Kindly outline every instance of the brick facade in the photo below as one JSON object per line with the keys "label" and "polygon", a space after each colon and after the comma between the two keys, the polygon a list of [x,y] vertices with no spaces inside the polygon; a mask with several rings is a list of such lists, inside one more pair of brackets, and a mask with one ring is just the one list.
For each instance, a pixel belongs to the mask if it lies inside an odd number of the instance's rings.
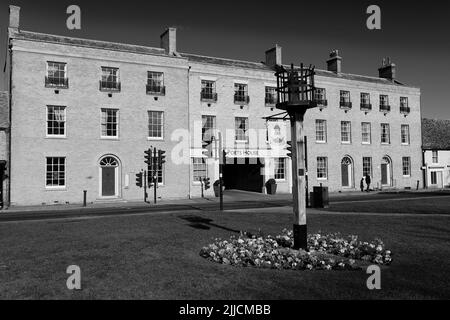
{"label": "brick facade", "polygon": [[[158,196],[162,199],[197,197],[201,192],[200,184],[194,180],[192,158],[205,156],[211,185],[219,177],[217,160],[203,155],[201,138],[202,115],[216,116],[216,129],[224,134],[226,149],[253,148],[264,163],[261,173],[264,182],[274,177],[274,160],[279,157],[286,160],[285,179],[278,180],[278,192],[290,192],[292,185],[289,159],[285,150],[275,157],[266,142],[267,123],[264,118],[281,112],[265,105],[265,87],[276,85],[272,62],[281,62],[281,48],[267,52],[266,64],[191,55],[176,52],[176,32],[173,28],[162,37],[162,48],[152,48],[31,33],[10,28],[9,33],[12,52],[11,200],[12,204],[29,204],[80,203],[85,189],[89,201],[141,200],[144,192],[135,185],[135,173],[144,168],[144,151],[151,145],[166,151],[167,161],[163,170],[163,183],[158,189]],[[371,157],[373,170],[372,186],[381,187],[381,162],[384,156],[391,160],[391,175],[388,187],[413,188],[422,180],[421,163],[420,90],[390,80],[317,70],[316,87],[325,88],[329,106],[308,111],[305,118],[305,131],[308,138],[308,171],[310,188],[321,183],[334,191],[358,190],[362,171],[362,157]],[[101,197],[102,169],[99,162],[106,156],[112,156],[118,161],[118,168],[115,174],[117,191],[114,197]],[[66,111],[66,133],[63,138],[47,137],[47,106],[64,106]],[[48,60],[66,63],[69,88],[58,90],[44,86]],[[46,157],[65,157],[65,187],[49,189],[46,184]],[[118,108],[119,132],[117,139],[101,139],[101,108]],[[249,146],[237,146],[234,140],[235,117],[248,117],[249,128],[262,132],[255,143],[251,137]],[[103,66],[119,68],[121,91],[109,94],[98,89]],[[148,139],[148,111],[164,111],[164,138],[159,140]],[[147,71],[164,72],[165,95],[154,96],[146,93]],[[200,98],[202,80],[215,81],[218,98],[214,103],[202,102]],[[233,100],[235,82],[248,84],[249,104],[235,104]],[[341,163],[344,156],[352,160],[351,186],[343,189],[341,181]],[[327,120],[327,143],[315,143],[315,119]],[[352,144],[342,144],[340,140],[340,121],[350,121],[352,125]],[[339,90],[349,90],[354,107],[346,112],[339,107]],[[317,157],[328,157],[328,177],[324,180],[317,180]],[[361,122],[370,122],[372,130],[370,146],[361,144]],[[359,109],[360,92],[370,93],[373,107],[367,114]],[[385,146],[380,143],[380,123],[390,123],[391,143]],[[378,98],[380,94],[388,94],[392,110],[386,115],[378,110]],[[410,143],[403,146],[400,140],[400,127],[403,123],[410,126]],[[399,97],[408,97],[411,112],[405,117],[399,110]],[[409,157],[411,161],[411,173],[407,177],[402,174],[402,157]],[[287,136],[289,140],[289,122],[286,120]],[[212,188],[205,193],[212,195]]]}

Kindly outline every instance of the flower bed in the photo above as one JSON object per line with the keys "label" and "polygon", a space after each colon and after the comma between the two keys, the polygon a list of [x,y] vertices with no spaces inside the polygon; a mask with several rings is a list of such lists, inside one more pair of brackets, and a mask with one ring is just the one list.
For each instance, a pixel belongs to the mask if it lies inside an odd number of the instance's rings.
{"label": "flower bed", "polygon": [[231,265],[247,267],[251,266],[265,268],[305,270],[304,269],[346,270],[360,269],[362,264],[371,264],[387,265],[392,263],[391,252],[385,249],[383,242],[379,239],[369,242],[359,241],[357,236],[351,235],[343,238],[340,234],[314,234],[308,235],[308,244],[309,252],[293,249],[293,231],[283,230],[282,234],[275,237],[258,235],[253,235],[243,232],[237,237],[233,236],[228,240],[215,239],[214,243],[201,249],[200,255],[214,262]]}

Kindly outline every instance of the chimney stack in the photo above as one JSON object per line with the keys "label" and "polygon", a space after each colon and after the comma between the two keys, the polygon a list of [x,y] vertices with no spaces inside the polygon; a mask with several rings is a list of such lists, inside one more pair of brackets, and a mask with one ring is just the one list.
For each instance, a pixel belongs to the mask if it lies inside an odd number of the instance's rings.
{"label": "chimney stack", "polygon": [[327,60],[327,70],[336,73],[341,73],[342,69],[342,57],[339,56],[339,51],[337,50],[333,50],[330,54],[330,58],[331,59]]}
{"label": "chimney stack", "polygon": [[17,30],[19,29],[20,21],[20,7],[12,5],[10,5],[9,8],[9,28],[11,28]]}
{"label": "chimney stack", "polygon": [[395,64],[391,62],[390,58],[386,58],[382,60],[382,66],[378,69],[380,78],[384,78],[393,81],[396,79],[396,68]]}
{"label": "chimney stack", "polygon": [[172,55],[177,55],[176,42],[176,28],[170,27],[160,36],[161,42],[161,48],[165,49],[166,53],[169,55],[174,56]]}
{"label": "chimney stack", "polygon": [[272,68],[276,66],[274,65],[282,65],[282,47],[281,47],[277,45],[275,47],[266,51],[265,54],[266,57],[265,62],[266,65]]}

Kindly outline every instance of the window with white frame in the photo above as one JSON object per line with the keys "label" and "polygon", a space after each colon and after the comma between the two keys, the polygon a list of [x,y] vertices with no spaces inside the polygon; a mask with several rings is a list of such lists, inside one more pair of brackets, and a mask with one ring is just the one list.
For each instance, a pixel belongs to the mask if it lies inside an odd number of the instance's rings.
{"label": "window with white frame", "polygon": [[346,144],[350,144],[351,142],[351,122],[349,121],[341,121],[341,142]]}
{"label": "window with white frame", "polygon": [[164,123],[164,115],[162,111],[148,111],[148,138],[155,139],[163,139],[164,127],[163,129]]}
{"label": "window with white frame", "polygon": [[402,157],[402,168],[403,176],[408,177],[411,175],[411,164],[410,157]]}
{"label": "window with white frame", "polygon": [[363,157],[363,175],[364,177],[368,175],[368,176],[372,177],[372,158],[370,157]]}
{"label": "window with white frame", "polygon": [[432,153],[432,163],[436,164],[439,163],[438,155],[438,151],[437,150],[433,150]]}
{"label": "window with white frame", "polygon": [[100,85],[100,89],[103,90],[120,90],[119,74],[119,70],[118,68],[108,67],[102,67],[102,76]]}
{"label": "window with white frame", "polygon": [[277,103],[277,98],[276,89],[275,87],[267,86],[265,88],[265,105],[267,106],[271,106]]}
{"label": "window with white frame", "polygon": [[239,83],[235,83],[235,88],[234,101],[238,103],[247,103],[249,102],[248,91],[248,85],[246,84]]}
{"label": "window with white frame", "polygon": [[340,102],[342,106],[342,104],[346,104],[350,103],[350,92],[348,91],[341,90],[340,93]]}
{"label": "window with white frame", "polygon": [[46,187],[51,188],[61,188],[66,186],[66,174],[65,157],[46,157]]}
{"label": "window with white frame", "polygon": [[68,85],[67,74],[67,65],[66,63],[49,61],[48,63],[47,61],[47,69],[46,86],[55,87],[67,87]]}
{"label": "window with white frame", "polygon": [[66,133],[65,131],[66,123],[66,111],[64,106],[47,106],[47,136],[53,136],[64,137]]}
{"label": "window with white frame", "polygon": [[193,181],[200,181],[207,177],[207,168],[206,159],[204,158],[193,158]]}
{"label": "window with white frame", "polygon": [[379,96],[380,98],[380,107],[387,107],[389,105],[388,96],[389,95],[381,95]]}
{"label": "window with white frame", "polygon": [[403,108],[407,108],[409,105],[408,101],[408,97],[400,97],[400,107]]}
{"label": "window with white frame", "polygon": [[235,120],[235,140],[241,142],[246,141],[244,142],[248,142],[248,118],[244,117],[236,117]]}
{"label": "window with white frame", "polygon": [[360,101],[361,99],[360,103],[362,107],[368,107],[370,104],[370,94],[368,93],[361,93],[360,96]]}
{"label": "window with white frame", "polygon": [[147,93],[162,94],[166,93],[165,92],[164,81],[164,74],[165,73],[161,72],[148,71],[147,74]]}
{"label": "window with white frame", "polygon": [[365,144],[371,144],[371,123],[369,122],[362,122],[361,125],[362,139],[362,143]]}
{"label": "window with white frame", "polygon": [[316,88],[315,93],[315,97],[314,97],[318,104],[324,104],[326,100],[326,89],[324,88]]}
{"label": "window with white frame", "polygon": [[382,125],[381,123],[381,143],[384,144],[390,144],[390,125],[388,124],[383,123]]}
{"label": "window with white frame", "polygon": [[118,110],[116,109],[106,108],[102,108],[101,111],[101,135],[102,137],[113,138],[117,138],[118,136]]}
{"label": "window with white frame", "polygon": [[317,119],[315,120],[316,124],[316,142],[321,143],[326,143],[327,141],[327,120]]}
{"label": "window with white frame", "polygon": [[275,158],[274,161],[274,178],[277,180],[285,180],[286,178],[286,165],[285,158]]}
{"label": "window with white frame", "polygon": [[202,118],[202,141],[210,143],[212,138],[215,134],[216,126],[216,118],[215,116],[207,115],[203,115]]}
{"label": "window with white frame", "polygon": [[317,157],[317,179],[326,180],[328,176],[328,172],[327,157]]}
{"label": "window with white frame", "polygon": [[401,125],[401,143],[404,145],[409,145],[410,143],[410,136],[409,125]]}
{"label": "window with white frame", "polygon": [[201,100],[212,101],[217,101],[216,86],[216,82],[211,80],[202,80],[201,83]]}

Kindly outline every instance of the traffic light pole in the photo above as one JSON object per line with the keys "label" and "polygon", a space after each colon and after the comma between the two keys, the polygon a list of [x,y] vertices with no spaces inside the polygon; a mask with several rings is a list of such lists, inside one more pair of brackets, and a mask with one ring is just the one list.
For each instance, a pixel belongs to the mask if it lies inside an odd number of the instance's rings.
{"label": "traffic light pole", "polygon": [[157,166],[159,161],[158,160],[158,153],[156,147],[154,149],[154,163],[153,161],[154,166],[153,173],[152,171],[153,177],[154,197],[154,202],[156,205],[157,201]]}
{"label": "traffic light pole", "polygon": [[220,211],[223,211],[223,164],[225,160],[225,155],[223,150],[222,149],[222,137],[221,132],[218,133],[219,145],[219,186],[220,206]]}
{"label": "traffic light pole", "polygon": [[304,147],[304,136],[303,123],[304,113],[298,111],[291,114],[291,129],[292,151],[292,174],[293,188],[294,220],[293,230],[294,242],[294,249],[302,249],[307,250],[307,236],[305,192],[306,193],[305,185],[306,186],[305,156]]}
{"label": "traffic light pole", "polygon": [[144,170],[143,175],[144,191],[144,202],[147,202],[147,172],[148,171]]}

